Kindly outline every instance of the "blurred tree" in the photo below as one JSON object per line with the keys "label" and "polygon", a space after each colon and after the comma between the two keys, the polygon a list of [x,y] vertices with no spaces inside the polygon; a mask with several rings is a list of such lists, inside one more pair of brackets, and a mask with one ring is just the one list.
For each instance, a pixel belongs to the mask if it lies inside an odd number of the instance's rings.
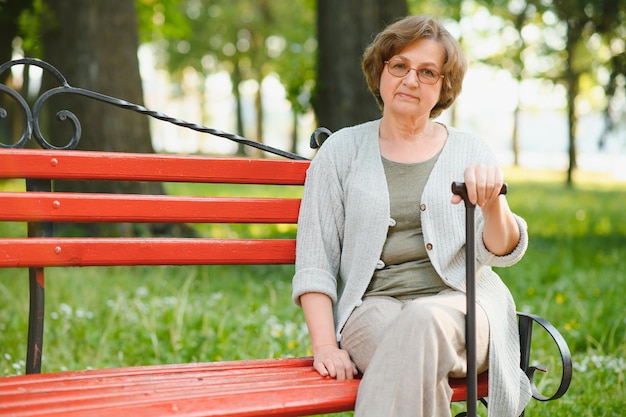
{"label": "blurred tree", "polygon": [[[26,1],[0,0],[0,20],[3,24],[0,48],[6,61],[17,47],[24,56],[42,58],[60,70],[71,85],[126,99],[131,102],[140,104],[144,101],[138,63],[137,18],[134,3],[123,2],[123,6],[104,0],[95,0],[87,3],[76,0],[30,0]],[[63,106],[70,105],[82,123],[84,132],[79,145],[84,149],[93,149],[148,152],[152,151],[147,118],[90,100],[86,100],[70,95],[62,95]],[[74,132],[69,123],[54,123],[44,129],[52,142],[58,145],[65,145]],[[43,89],[55,87],[58,82],[44,73]]]}
{"label": "blurred tree", "polygon": [[[584,101],[591,111],[601,111],[596,87],[603,86],[605,91],[604,100],[609,130],[612,117],[609,113],[611,100],[623,82],[624,67],[620,64],[624,49],[626,3],[613,0],[560,0],[552,2],[537,0],[514,1],[510,0],[481,0],[491,13],[504,19],[500,30],[502,42],[501,51],[484,60],[495,66],[507,69],[517,81],[519,87],[525,79],[544,79],[564,87],[566,116],[568,121],[568,152],[567,185],[573,186],[573,173],[577,166],[577,154],[578,120],[581,113],[580,104]],[[517,153],[517,125],[513,131],[514,149]],[[515,126],[520,111],[519,104],[515,112]],[[505,41],[514,38],[513,42]]]}
{"label": "blurred tree", "polygon": [[[27,13],[33,6],[33,0],[0,0],[0,46],[0,63],[6,62],[12,59],[20,30],[18,17]],[[18,117],[14,117],[18,110],[15,106],[14,102],[4,95],[0,95],[0,108],[8,109],[4,122],[0,124],[0,143],[13,144],[21,137],[23,126]],[[13,88],[23,92],[28,91],[28,78],[26,68],[23,68],[22,80],[26,81],[19,86],[14,85],[10,79],[11,71],[0,74],[0,83],[4,83],[9,85]],[[20,93],[25,97],[26,93]]]}
{"label": "blurred tree", "polygon": [[407,0],[318,0],[317,30],[319,43],[317,76],[318,82],[314,95],[313,105],[320,125],[333,130],[380,117],[380,111],[375,100],[367,88],[361,69],[361,60],[364,49],[384,26],[408,14]]}
{"label": "blurred tree", "polygon": [[[620,132],[622,140],[626,144],[626,130],[623,126],[626,121],[626,52],[624,49],[624,40],[626,37],[625,32],[621,40],[617,39],[609,43],[609,48],[617,52],[608,60],[607,65],[610,69],[610,75],[605,87],[605,94],[607,98],[605,107],[603,112],[604,116],[605,126],[598,139],[598,147],[601,149],[605,147],[608,137],[612,134]],[[621,31],[626,32],[626,30]]]}
{"label": "blurred tree", "polygon": [[[137,16],[134,2],[102,0],[43,0],[51,14],[46,25],[42,25],[43,58],[61,71],[72,86],[79,87],[116,97],[138,104],[143,104],[143,94],[137,57],[138,43]],[[53,114],[58,108],[71,110],[82,124],[82,135],[79,145],[79,149],[92,150],[136,152],[153,152],[147,117],[90,99],[62,93],[54,100],[50,100],[49,110]],[[155,183],[132,184],[120,182],[109,183],[93,182],[67,182],[60,184],[58,188],[91,192],[103,190],[121,193],[144,193],[157,194],[164,193],[161,184]],[[47,136],[49,141],[61,146],[66,144],[73,131],[67,123],[50,123]],[[44,75],[44,90],[58,85],[57,81]],[[120,234],[134,233],[121,227],[105,233]]]}
{"label": "blurred tree", "polygon": [[[312,51],[316,46],[313,28],[314,11],[313,0],[299,0],[286,3],[267,0],[185,0],[179,1],[171,0],[155,2],[144,0],[139,0],[142,32],[143,38],[150,41],[154,47],[161,67],[167,68],[174,78],[181,80],[185,70],[192,68],[204,79],[220,70],[226,70],[230,76],[236,104],[237,134],[245,136],[245,130],[242,107],[241,84],[248,80],[254,80],[257,87],[255,99],[255,120],[254,138],[259,141],[263,141],[264,115],[261,83],[271,73],[277,73],[285,87],[295,115],[306,111],[308,104],[303,99],[314,77]],[[298,136],[294,131],[293,138]],[[291,148],[295,149],[295,141]],[[244,153],[240,146],[239,152]]]}
{"label": "blurred tree", "polygon": [[[78,0],[45,0],[51,15],[50,23],[42,27],[43,58],[62,72],[71,85],[91,90],[139,104],[143,104],[143,92],[139,71],[138,56],[137,21],[134,2],[112,2],[108,0],[93,0],[89,2]],[[84,134],[80,142],[79,148],[93,150],[152,152],[147,117],[89,100],[69,95],[62,97],[64,104],[72,105],[72,109],[83,123]],[[54,123],[50,128],[52,137],[61,142],[67,137]]]}
{"label": "blurred tree", "polygon": [[[603,45],[600,49],[600,61],[608,73],[608,77],[604,76],[606,80],[604,87],[606,99],[604,110],[605,128],[599,138],[599,147],[603,147],[609,134],[616,132],[626,120],[626,1],[606,1],[609,5],[606,13],[601,14],[598,26],[598,31],[603,40]],[[622,125],[622,141],[626,144],[626,135]]]}
{"label": "blurred tree", "polygon": [[518,137],[521,109],[521,87],[524,79],[531,78],[536,76],[531,69],[525,66],[523,56],[531,49],[522,33],[525,29],[542,25],[541,17],[546,8],[541,1],[530,0],[521,2],[516,0],[480,0],[481,4],[493,15],[501,19],[500,25],[494,31],[498,33],[490,32],[488,36],[496,36],[499,32],[501,41],[500,48],[497,52],[486,57],[479,59],[488,65],[507,70],[516,81],[518,91],[516,104],[513,113],[513,123],[511,129],[511,134],[513,158],[513,166],[519,166],[519,141]]}
{"label": "blurred tree", "polygon": [[[0,64],[10,60],[12,56],[14,48],[14,43],[19,33],[19,17],[26,11],[32,8],[34,0],[0,0],[0,26],[2,29],[0,32]],[[5,78],[8,74],[4,74]],[[3,78],[0,82],[4,82]]]}
{"label": "blurred tree", "polygon": [[[500,38],[500,48],[494,53],[485,56],[479,45],[466,45],[465,49],[474,54],[480,61],[498,68],[506,69],[517,81],[519,86],[527,79],[542,79],[564,86],[567,119],[569,128],[568,141],[569,164],[567,174],[567,181],[571,186],[573,173],[577,163],[576,140],[580,103],[585,102],[590,111],[605,111],[606,129],[600,136],[600,144],[614,130],[626,113],[625,96],[626,74],[626,2],[613,0],[558,0],[551,2],[540,0],[448,0],[434,4],[413,0],[411,4],[412,8],[442,16],[455,16],[455,10],[460,11],[459,20],[474,18],[480,12],[484,16],[484,12],[501,19],[496,28],[485,28],[482,36],[486,39]],[[514,156],[519,152],[517,137],[520,108],[519,102],[514,112],[514,123],[512,134]],[[604,88],[604,99],[599,99],[597,87]],[[489,19],[492,27],[495,20]],[[464,40],[461,32],[459,39]]]}
{"label": "blurred tree", "polygon": [[282,5],[276,34],[269,36],[267,45],[270,56],[276,59],[274,68],[286,90],[287,98],[291,105],[293,116],[291,145],[291,152],[298,153],[297,142],[299,136],[298,127],[299,116],[304,114],[311,109],[311,97],[316,84],[315,64],[318,45],[315,30],[315,23],[316,13],[315,0],[303,0],[299,2],[293,1]]}
{"label": "blurred tree", "polygon": [[[626,6],[623,1],[607,0],[556,0],[551,4],[549,10],[559,19],[554,22],[555,31],[562,33],[564,48],[556,53],[561,59],[562,65],[558,66],[559,72],[556,77],[557,81],[564,85],[567,92],[567,116],[569,124],[568,142],[569,146],[569,165],[567,171],[567,184],[572,187],[573,181],[573,173],[577,166],[576,142],[578,121],[577,102],[581,93],[585,91],[584,84],[590,85],[598,82],[598,76],[619,68],[611,68],[614,64],[619,66],[620,58],[613,58],[624,53],[624,19],[626,15]],[[611,95],[610,81],[606,79],[605,83]],[[602,59],[601,52],[604,52],[608,59]],[[609,44],[602,42],[603,37]],[[617,46],[614,41],[622,45]]]}

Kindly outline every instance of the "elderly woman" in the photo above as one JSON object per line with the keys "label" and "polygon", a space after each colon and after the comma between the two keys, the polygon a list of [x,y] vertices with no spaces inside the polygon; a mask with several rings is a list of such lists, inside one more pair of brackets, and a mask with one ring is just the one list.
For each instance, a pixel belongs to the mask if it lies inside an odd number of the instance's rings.
{"label": "elderly woman", "polygon": [[458,42],[443,27],[427,16],[410,16],[392,24],[380,33],[364,53],[363,68],[366,80],[382,111],[382,118],[338,131],[327,139],[308,169],[298,225],[296,271],[293,281],[293,298],[303,309],[311,340],[315,368],[321,375],[344,379],[363,373],[356,404],[355,416],[450,416],[451,393],[447,377],[466,375],[465,330],[465,250],[464,208],[450,191],[452,181],[463,180],[467,185],[470,201],[477,204],[477,331],[478,371],[489,369],[489,416],[506,417],[519,416],[530,397],[529,381],[519,367],[519,343],[514,302],[508,289],[491,267],[509,266],[520,260],[527,247],[527,229],[525,221],[510,211],[505,197],[498,194],[504,179],[491,151],[481,139],[433,120],[457,98],[467,66]]}

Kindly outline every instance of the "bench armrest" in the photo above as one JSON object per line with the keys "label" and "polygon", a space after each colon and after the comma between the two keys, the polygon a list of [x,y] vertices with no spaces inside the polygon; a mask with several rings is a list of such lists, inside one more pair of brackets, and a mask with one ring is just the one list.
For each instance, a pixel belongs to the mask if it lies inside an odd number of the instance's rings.
{"label": "bench armrest", "polygon": [[[569,388],[571,381],[573,370],[571,354],[568,346],[565,340],[558,330],[547,320],[539,316],[532,314],[518,312],[519,327],[521,350],[521,361],[520,365],[527,375],[530,381],[533,398],[542,401],[548,401],[555,400],[563,396]],[[536,366],[529,366],[532,334],[532,328],[534,323],[539,324],[552,338],[556,344],[560,353],[562,364],[562,372],[560,384],[558,388],[554,394],[550,396],[543,395],[538,389],[534,381],[534,373],[538,370],[542,372],[546,372],[546,368],[540,365]]]}

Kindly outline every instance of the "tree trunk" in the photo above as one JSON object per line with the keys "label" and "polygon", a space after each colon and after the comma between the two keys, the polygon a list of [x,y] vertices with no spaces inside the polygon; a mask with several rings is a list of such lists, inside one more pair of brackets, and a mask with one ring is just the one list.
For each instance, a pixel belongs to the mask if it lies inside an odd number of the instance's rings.
{"label": "tree trunk", "polygon": [[361,68],[362,55],[365,48],[383,27],[408,14],[407,0],[318,0],[318,84],[313,103],[319,124],[334,131],[342,127],[359,123],[380,117],[381,113],[372,94],[368,90]]}
{"label": "tree trunk", "polygon": [[[52,13],[51,24],[44,28],[42,35],[44,59],[58,69],[72,86],[94,91],[137,104],[143,105],[143,93],[137,53],[138,47],[138,32],[135,5],[133,1],[89,0],[44,0]],[[44,110],[50,120],[48,128],[44,129],[44,138],[57,146],[65,146],[74,133],[70,123],[53,121],[53,115],[60,110],[68,110],[75,114],[81,124],[82,132],[78,148],[84,150],[94,150],[149,153],[154,152],[149,131],[149,117],[95,100],[68,94],[61,94],[50,99]],[[55,184],[55,189],[88,192],[163,194],[162,184],[157,183],[91,182],[66,182]],[[44,75],[43,90],[58,86],[58,81]],[[123,227],[113,234],[128,234]]]}
{"label": "tree trunk", "polygon": [[[33,0],[5,0],[0,2],[0,26],[3,30],[0,30],[0,64],[8,61],[11,59],[13,51],[13,42],[19,31],[19,17],[24,11],[32,7]],[[3,74],[0,79],[0,82],[4,82],[9,74]]]}
{"label": "tree trunk", "polygon": [[577,128],[577,121],[575,99],[578,94],[578,76],[574,74],[570,74],[568,77],[568,95],[567,112],[569,129],[568,130],[568,156],[569,162],[567,172],[567,184],[570,189],[573,185],[573,176],[577,166],[576,138]]}
{"label": "tree trunk", "polygon": [[568,133],[568,152],[569,162],[566,183],[569,188],[573,187],[573,175],[577,165],[576,138],[577,131],[576,98],[580,90],[579,83],[580,75],[575,66],[576,54],[576,47],[582,35],[584,23],[575,21],[568,22],[567,45],[566,43],[567,58],[565,74],[565,85],[567,93],[567,103]]}
{"label": "tree trunk", "polygon": [[[255,96],[255,102],[254,104],[256,116],[255,131],[256,141],[260,143],[264,143],[264,112],[263,101],[262,80],[260,77],[257,81],[258,87]],[[258,150],[253,148],[254,149],[248,149],[249,154],[256,157],[263,157],[264,153]]]}
{"label": "tree trunk", "polygon": [[299,121],[299,113],[294,110],[292,116],[292,125],[290,147],[290,152],[297,154],[298,152],[298,147],[299,127],[298,129]]}
{"label": "tree trunk", "polygon": [[[54,14],[55,24],[43,32],[44,59],[61,71],[72,86],[84,88],[143,105],[143,94],[137,54],[138,42],[136,12],[134,2],[102,0],[47,0],[48,6]],[[92,100],[63,95],[63,104],[81,104],[73,110],[82,122],[83,132],[79,148],[91,150],[153,152],[149,130],[148,117]],[[50,136],[62,141],[63,136],[56,136],[57,128],[51,127]]]}
{"label": "tree trunk", "polygon": [[512,139],[512,150],[513,158],[512,165],[515,167],[519,167],[519,127],[520,113],[521,111],[519,103],[515,107],[513,114]]}
{"label": "tree trunk", "polygon": [[[0,44],[0,64],[11,61],[13,52],[13,43],[19,32],[18,18],[24,11],[32,6],[33,0],[8,0],[0,2]],[[23,125],[21,111],[13,100],[6,94],[0,94],[0,108],[6,109],[6,115],[4,120],[0,120],[0,143],[7,145],[12,145],[19,140],[23,132]],[[24,82],[18,92],[27,100],[27,95],[28,71],[26,67],[22,68]],[[11,71],[6,71],[0,75],[0,83],[5,84],[15,89],[11,79]]]}
{"label": "tree trunk", "polygon": [[516,80],[517,94],[517,100],[513,114],[512,139],[513,165],[515,167],[519,167],[519,155],[520,151],[519,146],[519,131],[520,127],[521,107],[521,83],[522,81],[521,76],[518,76]]}
{"label": "tree trunk", "polygon": [[[240,89],[240,85],[242,81],[242,78],[239,61],[235,59],[233,71],[231,75],[232,79],[233,89],[233,93],[235,98],[236,112],[236,134],[240,136],[245,137],[243,116],[243,111],[242,98]],[[241,143],[237,143],[237,149],[236,154],[241,156],[245,155],[245,150],[246,146]]]}

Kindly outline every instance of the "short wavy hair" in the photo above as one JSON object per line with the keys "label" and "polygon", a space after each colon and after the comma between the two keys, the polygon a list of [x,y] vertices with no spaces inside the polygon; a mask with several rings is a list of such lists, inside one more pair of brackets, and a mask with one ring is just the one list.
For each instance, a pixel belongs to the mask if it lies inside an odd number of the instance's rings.
{"label": "short wavy hair", "polygon": [[462,84],[467,68],[467,64],[462,50],[457,40],[440,24],[430,17],[423,15],[412,15],[401,19],[391,24],[378,34],[374,40],[364,51],[362,63],[362,67],[368,87],[376,99],[382,111],[384,105],[380,92],[380,80],[386,61],[401,51],[410,44],[421,39],[431,39],[442,45],[445,51],[445,59],[442,72],[444,76],[439,100],[430,113],[431,119],[439,116],[443,111],[451,106],[461,92]]}

